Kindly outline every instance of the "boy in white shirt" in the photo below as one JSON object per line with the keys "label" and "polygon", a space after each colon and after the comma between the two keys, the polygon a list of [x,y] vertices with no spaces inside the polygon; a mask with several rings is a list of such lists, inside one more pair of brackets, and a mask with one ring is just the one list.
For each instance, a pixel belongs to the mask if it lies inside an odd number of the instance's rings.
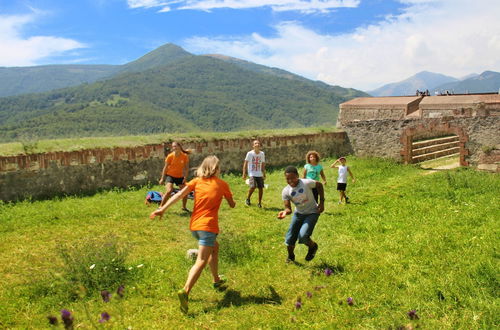
{"label": "boy in white shirt", "polygon": [[[333,168],[338,168],[338,172],[337,189],[339,192],[339,203],[340,205],[344,199],[346,204],[349,203],[349,197],[345,194],[347,183],[347,173],[351,176],[353,184],[356,181],[350,169],[346,164],[346,157],[341,157],[335,161],[330,167]],[[338,161],[342,165],[337,166]]]}
{"label": "boy in white shirt", "polygon": [[245,202],[247,206],[250,206],[250,199],[255,189],[258,188],[259,192],[258,203],[258,207],[261,208],[265,176],[265,157],[264,152],[260,150],[261,146],[259,139],[258,140],[253,141],[253,150],[249,151],[246,156],[243,165],[243,180],[246,180],[247,176],[247,171],[248,169],[249,182],[250,188],[249,189],[247,198]]}

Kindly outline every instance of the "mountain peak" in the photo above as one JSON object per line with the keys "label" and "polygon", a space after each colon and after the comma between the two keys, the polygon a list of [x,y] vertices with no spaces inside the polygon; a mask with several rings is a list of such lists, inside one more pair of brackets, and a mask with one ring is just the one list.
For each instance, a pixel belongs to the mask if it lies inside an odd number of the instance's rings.
{"label": "mountain peak", "polygon": [[186,57],[193,56],[192,54],[186,51],[181,47],[171,43],[166,44],[161,46],[148,53],[134,61],[128,63],[124,65],[121,71],[126,72],[138,72],[157,67],[167,65],[179,59]]}

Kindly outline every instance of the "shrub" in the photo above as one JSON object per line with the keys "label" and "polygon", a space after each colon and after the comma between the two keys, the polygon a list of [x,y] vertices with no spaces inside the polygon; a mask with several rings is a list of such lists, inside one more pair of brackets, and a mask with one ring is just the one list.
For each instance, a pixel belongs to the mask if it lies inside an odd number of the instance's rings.
{"label": "shrub", "polygon": [[66,278],[74,287],[83,286],[88,294],[108,288],[112,287],[116,287],[124,282],[128,276],[128,272],[125,261],[129,248],[118,243],[117,237],[107,237],[87,240],[74,244],[70,244],[59,246],[59,253],[64,263],[64,271]]}

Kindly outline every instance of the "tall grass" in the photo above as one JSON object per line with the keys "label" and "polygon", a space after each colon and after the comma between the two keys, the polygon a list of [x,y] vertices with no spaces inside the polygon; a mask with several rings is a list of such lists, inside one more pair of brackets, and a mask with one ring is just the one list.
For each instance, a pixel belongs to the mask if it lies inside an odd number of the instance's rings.
{"label": "tall grass", "polygon": [[263,208],[247,207],[243,203],[248,188],[238,175],[225,175],[238,203],[234,210],[223,204],[220,214],[221,232],[219,240],[221,247],[220,270],[229,280],[229,288],[222,293],[211,289],[209,272],[204,272],[191,294],[190,313],[187,317],[180,313],[175,292],[183,285],[192,261],[185,257],[186,250],[197,247],[188,230],[189,217],[176,204],[161,220],[150,221],[147,216],[152,209],[141,204],[148,188],[132,191],[110,191],[83,198],[72,197],[43,201],[0,205],[0,328],[42,328],[48,326],[47,317],[66,307],[74,313],[76,327],[92,327],[85,310],[96,323],[105,305],[97,291],[83,297],[66,294],[64,261],[58,253],[58,246],[64,242],[71,244],[99,237],[116,237],[116,242],[130,246],[124,263],[131,275],[126,282],[126,293],[118,308],[109,307],[110,327],[158,328],[393,328],[453,329],[494,328],[499,325],[499,230],[500,180],[498,175],[461,169],[424,175],[425,171],[415,166],[404,166],[386,160],[349,158],[348,162],[357,180],[355,184],[349,182],[347,190],[353,204],[338,205],[334,170],[327,169],[327,204],[313,235],[320,247],[316,258],[309,263],[302,260],[308,250],[303,246],[296,247],[297,264],[285,264],[284,236],[291,218],[276,220],[276,214],[282,207],[281,190],[285,185],[282,169],[269,172]]}

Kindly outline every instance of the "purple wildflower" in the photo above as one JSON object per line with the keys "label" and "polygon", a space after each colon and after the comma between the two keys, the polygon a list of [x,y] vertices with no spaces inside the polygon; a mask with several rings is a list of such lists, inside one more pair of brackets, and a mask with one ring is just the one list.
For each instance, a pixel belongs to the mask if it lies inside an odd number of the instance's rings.
{"label": "purple wildflower", "polygon": [[310,298],[312,297],[312,293],[308,291],[307,290],[306,295],[309,299]]}
{"label": "purple wildflower", "polygon": [[419,319],[419,315],[418,317],[416,310],[410,310],[407,314],[409,318],[413,320],[418,319]]}
{"label": "purple wildflower", "polygon": [[73,321],[74,319],[70,311],[66,309],[62,309],[64,310],[61,310],[61,318],[63,322],[66,329],[71,329],[73,325]]}
{"label": "purple wildflower", "polygon": [[104,302],[106,302],[106,303],[110,301],[111,295],[109,291],[105,290],[101,291],[101,296]]}
{"label": "purple wildflower", "polygon": [[324,273],[326,276],[330,276],[334,273],[333,272],[330,268],[326,268],[324,271]]}
{"label": "purple wildflower", "polygon": [[302,303],[299,299],[297,302],[296,300],[295,307],[296,309],[300,309],[302,307]]}
{"label": "purple wildflower", "polygon": [[122,299],[124,295],[124,285],[120,285],[117,290],[118,297],[119,295]]}
{"label": "purple wildflower", "polygon": [[109,321],[110,317],[109,313],[105,312],[101,313],[101,320],[100,318],[99,322],[102,323]]}
{"label": "purple wildflower", "polygon": [[354,301],[352,297],[348,297],[347,300],[347,304],[351,306],[354,305]]}
{"label": "purple wildflower", "polygon": [[56,325],[58,324],[58,320],[56,316],[50,315],[46,317],[48,318],[48,320],[51,325]]}

